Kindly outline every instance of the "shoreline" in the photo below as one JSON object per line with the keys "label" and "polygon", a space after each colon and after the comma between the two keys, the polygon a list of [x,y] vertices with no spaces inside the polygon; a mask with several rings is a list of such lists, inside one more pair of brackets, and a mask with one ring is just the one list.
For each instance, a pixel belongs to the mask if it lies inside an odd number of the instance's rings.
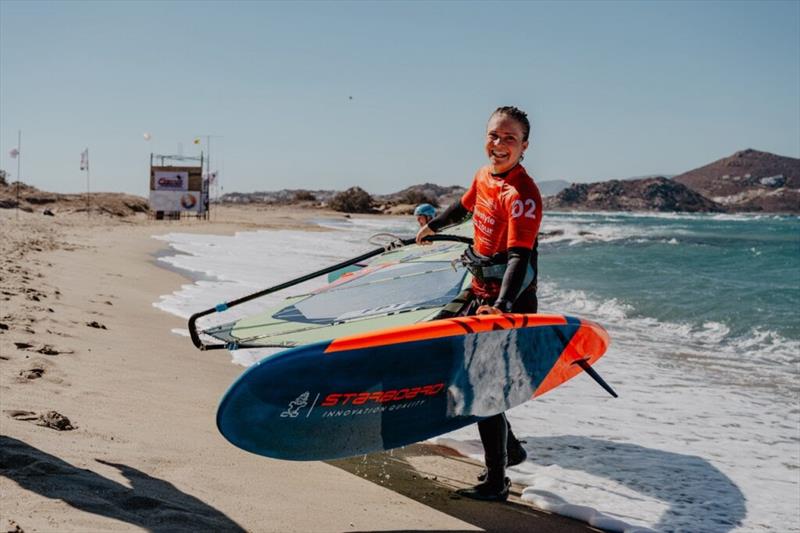
{"label": "shoreline", "polygon": [[179,275],[186,281],[190,283],[195,283],[199,281],[220,281],[216,277],[205,274],[201,272],[176,266],[170,263],[160,260],[161,258],[176,255],[191,255],[174,249],[167,244],[151,254],[151,262],[156,266]]}
{"label": "shoreline", "polygon": [[[51,218],[22,212],[18,223],[12,213],[0,212],[3,229],[3,300],[0,335],[2,466],[0,487],[5,503],[0,510],[0,524],[25,531],[121,531],[135,529],[183,531],[357,531],[396,530],[597,531],[583,523],[542,512],[519,500],[519,486],[507,505],[487,504],[452,498],[451,489],[471,485],[481,465],[437,446],[418,444],[390,452],[330,462],[294,463],[253,456],[228,444],[216,430],[214,418],[219,397],[242,369],[226,358],[199,351],[170,330],[185,326],[184,320],[153,307],[152,302],[186,282],[184,275],[160,264],[155,255],[164,245],[151,236],[163,230],[215,234],[262,229],[297,229],[310,214],[283,211],[229,210],[230,220],[178,224],[139,220],[88,219],[80,215]],[[68,418],[75,429],[60,431],[35,424],[39,416],[53,410]]]}

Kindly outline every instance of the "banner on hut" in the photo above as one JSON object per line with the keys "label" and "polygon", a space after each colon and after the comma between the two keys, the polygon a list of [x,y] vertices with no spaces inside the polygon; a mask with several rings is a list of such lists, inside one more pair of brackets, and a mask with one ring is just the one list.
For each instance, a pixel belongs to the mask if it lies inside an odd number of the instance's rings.
{"label": "banner on hut", "polygon": [[189,173],[186,171],[154,171],[154,191],[187,191],[189,188]]}
{"label": "banner on hut", "polygon": [[201,213],[204,211],[200,191],[155,190],[150,192],[150,196],[149,201],[151,210],[155,211],[174,212],[197,212]]}

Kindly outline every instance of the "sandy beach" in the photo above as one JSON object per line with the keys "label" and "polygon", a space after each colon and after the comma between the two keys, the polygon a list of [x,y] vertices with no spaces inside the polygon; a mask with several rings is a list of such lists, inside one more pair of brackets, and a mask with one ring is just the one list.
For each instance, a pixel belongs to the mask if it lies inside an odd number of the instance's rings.
{"label": "sandy beach", "polygon": [[285,462],[251,455],[228,444],[217,431],[214,420],[218,399],[243,368],[232,364],[226,352],[201,352],[170,330],[185,327],[183,320],[152,307],[154,301],[188,281],[179,274],[156,265],[155,256],[165,245],[151,236],[173,231],[224,234],[261,228],[318,229],[306,221],[320,212],[262,208],[220,208],[210,221],[153,221],[140,217],[116,218],[69,213],[47,218],[40,214],[0,210],[0,404],[0,525],[10,531],[422,531],[597,531],[584,524],[537,510],[519,499],[520,488],[515,486],[508,504],[489,504],[454,498],[451,491],[471,484],[482,466],[446,448],[420,444],[385,453],[330,462]]}

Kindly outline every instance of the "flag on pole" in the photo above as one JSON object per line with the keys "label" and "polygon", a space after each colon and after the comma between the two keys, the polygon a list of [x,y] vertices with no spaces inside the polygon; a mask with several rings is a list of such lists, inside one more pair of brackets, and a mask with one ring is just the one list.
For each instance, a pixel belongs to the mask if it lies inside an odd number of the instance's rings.
{"label": "flag on pole", "polygon": [[85,150],[81,152],[81,155],[80,170],[88,170],[89,166],[89,159],[88,148],[85,149]]}
{"label": "flag on pole", "polygon": [[9,152],[10,157],[13,158],[17,158],[19,154],[19,149],[15,147],[16,148],[12,148]]}

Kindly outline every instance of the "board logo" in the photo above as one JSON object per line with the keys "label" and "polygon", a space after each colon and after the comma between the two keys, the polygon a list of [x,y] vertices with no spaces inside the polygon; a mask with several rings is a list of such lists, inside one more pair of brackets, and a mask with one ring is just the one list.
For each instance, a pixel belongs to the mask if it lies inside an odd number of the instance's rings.
{"label": "board logo", "polygon": [[288,417],[292,418],[296,418],[299,414],[300,409],[304,408],[308,404],[308,400],[310,395],[309,391],[306,391],[296,398],[289,403],[287,409],[281,412],[280,417],[284,418]]}
{"label": "board logo", "polygon": [[434,396],[443,390],[445,384],[441,383],[432,384],[416,387],[403,388],[395,390],[364,392],[332,393],[327,395],[320,405],[322,407],[329,407],[349,405],[363,405],[370,402],[380,404],[384,404],[427,397]]}

